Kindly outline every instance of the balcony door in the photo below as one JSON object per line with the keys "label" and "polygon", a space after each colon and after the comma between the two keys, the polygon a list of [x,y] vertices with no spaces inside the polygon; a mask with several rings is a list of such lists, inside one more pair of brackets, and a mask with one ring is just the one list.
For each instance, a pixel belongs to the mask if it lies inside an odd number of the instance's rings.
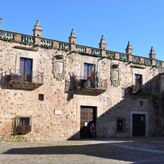
{"label": "balcony door", "polygon": [[86,63],[84,65],[84,75],[82,83],[82,86],[85,88],[91,88],[89,87],[94,88],[95,86],[95,65]]}
{"label": "balcony door", "polygon": [[89,79],[93,76],[95,75],[95,65],[86,63],[84,65],[84,77],[85,79]]}
{"label": "balcony door", "polygon": [[22,81],[26,81],[31,82],[32,80],[32,59],[26,58],[20,58],[20,69],[21,79]]}
{"label": "balcony door", "polygon": [[135,86],[136,92],[141,91],[142,87],[142,82],[143,84],[142,80],[143,82],[142,77],[142,75],[140,74],[135,74]]}

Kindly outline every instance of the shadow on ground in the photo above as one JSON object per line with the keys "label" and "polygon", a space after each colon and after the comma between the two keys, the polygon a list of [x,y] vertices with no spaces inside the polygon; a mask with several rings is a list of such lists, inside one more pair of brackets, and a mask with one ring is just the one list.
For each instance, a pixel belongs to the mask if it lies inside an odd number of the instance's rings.
{"label": "shadow on ground", "polygon": [[[153,161],[153,158],[161,157],[161,154],[156,154],[149,152],[140,151],[127,149],[125,148],[115,146],[109,143],[102,143],[94,144],[96,143],[84,145],[80,145],[71,143],[73,145],[59,145],[55,146],[35,147],[28,147],[16,148],[12,148],[2,154],[23,155],[84,155],[102,158],[108,159],[112,159],[122,161],[126,161],[134,163],[138,163],[138,162],[143,160],[144,159],[150,159],[150,156]],[[118,145],[120,144],[118,143],[117,143]]]}

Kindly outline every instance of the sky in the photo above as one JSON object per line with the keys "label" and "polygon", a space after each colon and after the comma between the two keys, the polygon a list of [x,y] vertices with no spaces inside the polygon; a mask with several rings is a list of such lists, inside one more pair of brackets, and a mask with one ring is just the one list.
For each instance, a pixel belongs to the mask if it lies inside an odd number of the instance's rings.
{"label": "sky", "polygon": [[134,50],[133,53],[140,56],[148,57],[151,46],[153,46],[155,50],[157,59],[164,60],[164,0],[2,0],[0,3],[1,8],[0,11],[0,18],[3,18],[1,26],[1,29],[28,34],[32,34],[32,30],[37,20],[39,20],[43,30],[43,37],[67,42],[72,28],[74,29],[77,39],[76,43],[87,46],[98,47],[101,35],[105,36],[107,43],[107,49],[114,51],[124,52],[128,41],[130,41]]}

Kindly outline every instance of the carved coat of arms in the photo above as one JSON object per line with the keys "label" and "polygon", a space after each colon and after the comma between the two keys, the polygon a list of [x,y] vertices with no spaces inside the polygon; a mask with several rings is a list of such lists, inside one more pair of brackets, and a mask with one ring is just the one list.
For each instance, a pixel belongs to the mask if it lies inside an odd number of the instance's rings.
{"label": "carved coat of arms", "polygon": [[119,71],[120,72],[118,68],[111,68],[111,73],[110,74],[111,76],[110,77],[112,86],[117,87],[120,85],[120,77],[119,73],[120,75]]}

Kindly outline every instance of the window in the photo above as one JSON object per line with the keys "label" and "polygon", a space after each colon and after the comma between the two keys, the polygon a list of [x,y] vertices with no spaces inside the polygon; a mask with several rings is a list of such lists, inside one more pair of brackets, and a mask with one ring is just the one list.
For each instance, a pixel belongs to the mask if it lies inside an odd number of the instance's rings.
{"label": "window", "polygon": [[44,101],[44,94],[39,94],[38,98],[40,101]]}
{"label": "window", "polygon": [[142,101],[139,102],[141,107],[142,106],[144,105],[144,102]]}
{"label": "window", "polygon": [[142,85],[142,75],[140,74],[135,74],[135,92],[141,91]]}
{"label": "window", "polygon": [[117,132],[124,132],[125,130],[125,120],[123,119],[117,119]]}
{"label": "window", "polygon": [[22,81],[26,81],[31,82],[32,80],[32,59],[24,58],[20,58],[20,71],[21,79]]}
{"label": "window", "polygon": [[95,71],[95,65],[93,64],[84,63],[84,76],[82,82],[82,87],[89,87],[93,88],[97,86],[95,85],[99,85],[97,84],[98,82],[97,75]]}
{"label": "window", "polygon": [[95,65],[86,63],[84,63],[84,78],[87,79],[88,79],[95,75]]}
{"label": "window", "polygon": [[20,134],[26,134],[30,132],[31,130],[31,118],[29,117],[17,117],[13,119],[13,134],[17,135]]}
{"label": "window", "polygon": [[119,65],[117,64],[112,64],[111,68],[114,69],[118,69]]}

